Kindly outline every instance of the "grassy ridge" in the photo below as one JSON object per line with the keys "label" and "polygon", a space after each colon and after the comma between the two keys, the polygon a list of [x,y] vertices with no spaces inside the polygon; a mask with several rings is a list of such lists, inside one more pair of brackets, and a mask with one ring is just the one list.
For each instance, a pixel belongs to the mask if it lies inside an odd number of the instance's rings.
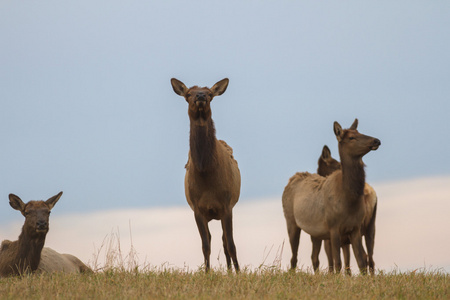
{"label": "grassy ridge", "polygon": [[282,299],[305,298],[327,298],[331,299],[340,298],[369,299],[378,298],[423,299],[450,299],[450,293],[449,274],[435,271],[381,273],[375,276],[360,276],[330,275],[325,273],[316,275],[300,272],[288,272],[275,268],[269,268],[261,271],[244,271],[239,274],[229,273],[222,271],[213,271],[206,275],[203,271],[189,272],[174,270],[159,270],[135,272],[131,271],[108,271],[85,275],[63,274],[44,274],[0,279],[0,299],[78,299],[82,298],[111,299],[173,298],[178,299],[194,298],[207,299],[250,298],[278,298]]}

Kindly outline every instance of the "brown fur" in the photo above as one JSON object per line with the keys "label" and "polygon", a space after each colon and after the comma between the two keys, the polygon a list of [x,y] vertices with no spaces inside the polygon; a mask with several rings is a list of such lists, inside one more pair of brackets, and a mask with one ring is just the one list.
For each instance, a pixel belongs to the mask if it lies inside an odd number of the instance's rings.
{"label": "brown fur", "polygon": [[[365,237],[365,242],[368,254],[366,254],[363,248],[364,257],[367,257],[370,272],[374,275],[374,264],[373,255],[375,232],[375,225],[377,202],[377,196],[374,190],[367,182],[364,189],[364,201],[365,213],[363,222],[361,226],[361,235]],[[327,176],[337,170],[341,169],[340,163],[332,157],[329,148],[325,145],[318,161],[318,165],[317,174],[323,176]],[[340,237],[344,256],[344,260],[345,268],[348,274],[351,274],[350,267],[350,241],[348,236]],[[313,244],[312,256],[311,256],[314,268],[316,272],[320,263],[318,258],[322,241],[311,237]],[[327,255],[329,266],[329,271],[333,273],[333,262],[331,250],[331,244],[329,240],[325,240],[325,250]]]}
{"label": "brown fur", "polygon": [[240,271],[233,237],[232,222],[232,209],[238,201],[240,192],[240,174],[237,162],[234,158],[232,148],[223,141],[216,139],[214,123],[211,117],[210,103],[214,97],[224,93],[228,84],[228,79],[224,79],[216,83],[211,89],[204,87],[195,86],[188,89],[181,81],[173,78],[171,83],[175,93],[185,98],[189,105],[188,113],[190,120],[190,149],[186,166],[185,187],[185,193],[187,201],[193,211],[202,242],[202,247],[206,272],[210,267],[210,253],[211,237],[207,223],[213,219],[221,220],[223,231],[223,245],[228,269],[231,269],[231,259],[236,271]]}
{"label": "brown fur", "polygon": [[349,129],[343,130],[337,122],[334,123],[334,130],[338,143],[342,169],[337,171],[326,177],[315,174],[306,173],[298,173],[291,177],[283,193],[282,200],[292,252],[291,268],[296,269],[300,233],[302,229],[314,238],[322,240],[330,239],[335,270],[339,272],[341,268],[340,252],[341,236],[349,235],[358,265],[362,273],[366,274],[367,263],[363,256],[360,227],[364,219],[365,209],[363,202],[365,179],[364,165],[361,158],[371,150],[376,150],[381,143],[378,139],[363,135],[356,130],[358,123],[356,119]]}
{"label": "brown fur", "polygon": [[59,271],[66,272],[81,272],[92,271],[77,258],[68,254],[60,254],[49,248],[44,248],[45,239],[49,229],[49,218],[50,212],[63,193],[61,192],[45,201],[30,201],[26,204],[17,196],[13,194],[9,194],[10,203],[11,207],[20,211],[25,217],[25,221],[20,235],[17,241],[4,240],[1,245],[0,252],[0,277],[25,274],[32,272],[55,272]]}

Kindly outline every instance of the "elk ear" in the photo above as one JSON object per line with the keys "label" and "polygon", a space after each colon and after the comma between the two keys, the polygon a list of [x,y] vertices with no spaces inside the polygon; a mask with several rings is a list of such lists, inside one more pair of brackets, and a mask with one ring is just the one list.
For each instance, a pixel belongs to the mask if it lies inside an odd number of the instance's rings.
{"label": "elk ear", "polygon": [[229,79],[227,78],[225,78],[216,83],[211,89],[211,92],[212,90],[214,96],[218,96],[223,94],[226,90],[229,82]]}
{"label": "elk ear", "polygon": [[10,205],[13,209],[21,211],[23,215],[25,208],[25,204],[19,197],[14,194],[9,194],[9,201]]}
{"label": "elk ear", "polygon": [[184,84],[184,83],[174,78],[171,79],[171,84],[174,91],[177,94],[184,97],[186,94],[188,90],[188,89]]}
{"label": "elk ear", "polygon": [[61,192],[54,196],[50,198],[45,202],[49,208],[51,210],[60,198],[62,196],[63,192],[61,190]]}
{"label": "elk ear", "polygon": [[357,129],[358,124],[358,120],[356,117],[355,120],[351,126],[350,129],[355,130]]}
{"label": "elk ear", "polygon": [[339,123],[335,121],[334,124],[334,132],[339,143],[340,142],[341,142],[343,134],[343,132],[342,128]]}
{"label": "elk ear", "polygon": [[324,145],[321,157],[325,160],[331,157],[331,153],[330,150],[327,145]]}

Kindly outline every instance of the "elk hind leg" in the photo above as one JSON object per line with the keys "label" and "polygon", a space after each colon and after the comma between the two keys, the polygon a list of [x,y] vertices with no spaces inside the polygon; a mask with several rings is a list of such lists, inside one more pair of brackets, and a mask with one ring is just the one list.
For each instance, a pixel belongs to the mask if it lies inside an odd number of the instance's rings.
{"label": "elk hind leg", "polygon": [[317,273],[317,270],[318,272],[320,262],[319,261],[319,256],[321,248],[322,240],[320,239],[315,238],[312,236],[311,235],[312,247],[312,251],[311,258],[313,266],[314,272]]}
{"label": "elk hind leg", "polygon": [[301,229],[296,225],[295,221],[289,222],[288,220],[287,224],[288,234],[290,242],[292,252],[291,265],[291,270],[295,270],[297,266],[298,256],[298,250],[300,237]]}
{"label": "elk hind leg", "polygon": [[367,254],[369,270],[371,275],[374,275],[375,269],[375,265],[373,257],[374,241],[374,237],[372,236],[370,237],[366,235],[365,238],[366,246],[367,250]]}

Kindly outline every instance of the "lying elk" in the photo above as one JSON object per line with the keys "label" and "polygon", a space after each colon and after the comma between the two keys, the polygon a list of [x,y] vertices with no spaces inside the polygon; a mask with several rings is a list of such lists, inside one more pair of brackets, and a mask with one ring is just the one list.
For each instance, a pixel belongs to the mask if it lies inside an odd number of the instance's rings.
{"label": "lying elk", "polygon": [[370,151],[378,149],[381,143],[378,139],[361,134],[357,130],[358,122],[356,118],[351,128],[343,130],[338,122],[334,122],[334,132],[338,141],[338,145],[342,168],[326,177],[306,172],[298,173],[291,177],[283,193],[282,200],[292,252],[291,265],[292,270],[296,268],[300,233],[302,229],[314,238],[322,240],[330,239],[335,270],[340,273],[341,267],[340,249],[342,236],[349,236],[358,266],[364,275],[367,271],[367,265],[362,248],[361,233],[360,228],[364,218],[365,212],[364,200],[365,174],[362,157]]}
{"label": "lying elk", "polygon": [[[365,237],[365,242],[368,254],[366,254],[363,249],[364,257],[368,258],[369,269],[372,275],[374,272],[374,265],[373,254],[375,234],[375,224],[377,205],[377,196],[374,189],[370,185],[366,183],[364,189],[364,201],[365,213],[362,225],[361,226],[361,235]],[[340,163],[332,157],[329,148],[325,145],[318,161],[318,165],[317,174],[324,176],[328,176],[338,169],[342,169]],[[341,237],[341,243],[343,251],[345,268],[348,274],[351,274],[350,267],[350,241],[347,235],[346,237]],[[312,254],[312,259],[314,270],[317,271],[319,264],[319,260],[318,258],[321,246],[322,240],[311,237],[313,245]],[[329,240],[325,240],[324,243],[329,265],[329,271],[333,273],[333,262],[331,250],[331,244]]]}
{"label": "lying elk", "polygon": [[31,272],[91,272],[91,269],[73,255],[67,254],[61,254],[49,248],[44,248],[45,239],[49,229],[49,216],[51,210],[62,195],[61,192],[45,201],[30,201],[26,204],[17,196],[13,194],[9,194],[9,200],[11,207],[21,212],[25,219],[19,239],[15,241],[4,240],[1,245],[0,252],[0,277],[25,274]]}
{"label": "lying elk", "polygon": [[231,258],[237,273],[239,270],[239,265],[237,260],[236,249],[233,238],[232,217],[232,209],[238,201],[240,193],[240,172],[231,147],[221,140],[216,139],[214,123],[211,117],[211,109],[210,104],[213,98],[224,93],[228,85],[229,79],[224,79],[218,82],[211,88],[194,86],[188,89],[180,80],[172,78],[171,83],[175,93],[185,98],[189,105],[188,112],[190,123],[190,149],[186,166],[185,185],[185,193],[187,201],[194,212],[196,222],[202,241],[202,247],[206,271],[210,270],[210,257],[211,235],[207,223],[213,219],[221,221],[223,232],[223,245],[228,269],[231,270]]}

